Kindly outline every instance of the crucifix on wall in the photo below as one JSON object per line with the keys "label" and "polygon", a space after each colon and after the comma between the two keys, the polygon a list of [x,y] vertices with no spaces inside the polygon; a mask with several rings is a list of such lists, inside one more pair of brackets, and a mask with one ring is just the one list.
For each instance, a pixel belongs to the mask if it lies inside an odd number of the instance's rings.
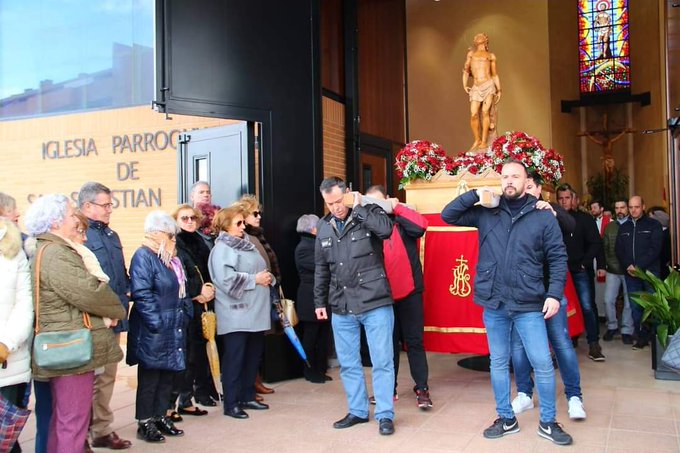
{"label": "crucifix on wall", "polygon": [[584,136],[593,142],[601,146],[604,153],[601,158],[604,176],[607,184],[611,183],[612,177],[616,168],[616,164],[613,155],[613,144],[620,139],[626,134],[636,132],[633,129],[627,128],[616,130],[609,130],[608,125],[608,117],[606,113],[603,116],[603,129],[596,131],[587,131],[577,134],[577,136]]}

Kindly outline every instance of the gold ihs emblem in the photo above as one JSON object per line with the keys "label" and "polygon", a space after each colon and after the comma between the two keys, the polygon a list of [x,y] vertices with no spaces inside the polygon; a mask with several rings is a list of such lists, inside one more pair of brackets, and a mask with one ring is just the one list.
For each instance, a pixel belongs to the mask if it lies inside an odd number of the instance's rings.
{"label": "gold ihs emblem", "polygon": [[461,253],[461,257],[455,260],[458,264],[457,266],[452,269],[453,275],[453,283],[449,286],[449,290],[452,295],[462,297],[466,297],[471,293],[470,276],[468,262]]}

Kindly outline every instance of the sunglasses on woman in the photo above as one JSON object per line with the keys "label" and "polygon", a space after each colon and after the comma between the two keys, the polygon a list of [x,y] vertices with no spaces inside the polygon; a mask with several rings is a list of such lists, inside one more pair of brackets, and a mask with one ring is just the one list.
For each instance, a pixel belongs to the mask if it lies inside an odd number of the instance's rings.
{"label": "sunglasses on woman", "polygon": [[236,226],[239,227],[240,227],[245,224],[245,221],[244,220],[240,220],[236,222]]}
{"label": "sunglasses on woman", "polygon": [[261,211],[253,211],[252,214],[255,217],[261,217],[262,214]]}
{"label": "sunglasses on woman", "polygon": [[182,216],[180,217],[181,221],[186,223],[190,221],[194,222],[196,221],[198,217],[195,215],[191,215],[193,216]]}

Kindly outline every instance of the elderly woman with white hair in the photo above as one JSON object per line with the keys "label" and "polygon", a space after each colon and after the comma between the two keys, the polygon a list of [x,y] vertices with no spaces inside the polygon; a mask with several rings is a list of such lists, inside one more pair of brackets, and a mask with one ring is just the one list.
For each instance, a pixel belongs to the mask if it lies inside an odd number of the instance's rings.
{"label": "elderly woman with white hair", "polygon": [[314,261],[316,232],[319,217],[313,214],[304,214],[297,221],[297,231],[300,236],[300,241],[295,250],[295,261],[300,282],[298,288],[296,301],[298,317],[300,321],[302,330],[302,344],[312,368],[304,368],[305,379],[314,383],[324,383],[331,378],[326,373],[328,366],[328,352],[330,337],[330,320],[318,320],[315,315],[314,296],[313,292],[314,284],[315,260]]}
{"label": "elderly woman with white hair", "polygon": [[70,201],[65,195],[53,194],[38,198],[29,208],[25,217],[26,230],[37,239],[37,254],[33,264],[34,278],[37,282],[33,289],[36,308],[36,321],[40,332],[58,332],[82,329],[85,325],[84,313],[89,315],[92,341],[92,359],[83,365],[66,369],[39,366],[34,359],[32,366],[34,378],[40,380],[49,380],[52,399],[52,413],[49,426],[47,452],[71,452],[82,451],[85,444],[90,418],[95,370],[108,364],[120,361],[123,355],[113,333],[106,325],[103,318],[122,319],[126,315],[116,295],[109,286],[90,273],[72,245],[72,241],[79,236],[79,222]]}
{"label": "elderly woman with white hair", "polygon": [[182,436],[183,431],[175,427],[173,421],[166,416],[176,373],[185,369],[185,335],[186,327],[192,315],[190,299],[186,297],[185,285],[186,279],[183,267],[176,255],[176,236],[178,229],[176,222],[168,213],[153,210],[146,218],[144,227],[145,235],[140,248],[135,253],[130,264],[131,298],[134,302],[129,319],[130,326],[128,336],[127,364],[137,365],[138,384],[136,398],[136,418],[138,422],[137,437],[148,442],[163,442],[166,436]]}

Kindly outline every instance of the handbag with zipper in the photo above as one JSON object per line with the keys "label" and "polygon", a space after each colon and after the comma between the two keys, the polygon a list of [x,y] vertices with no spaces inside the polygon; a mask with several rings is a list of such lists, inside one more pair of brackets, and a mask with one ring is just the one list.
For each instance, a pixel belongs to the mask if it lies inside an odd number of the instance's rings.
{"label": "handbag with zipper", "polygon": [[36,259],[35,270],[35,336],[33,342],[33,359],[38,367],[48,370],[64,370],[78,368],[90,362],[93,356],[93,344],[91,332],[91,324],[89,314],[82,312],[84,328],[64,331],[40,332],[39,314],[40,310],[40,270],[43,252],[50,244],[39,249]]}

